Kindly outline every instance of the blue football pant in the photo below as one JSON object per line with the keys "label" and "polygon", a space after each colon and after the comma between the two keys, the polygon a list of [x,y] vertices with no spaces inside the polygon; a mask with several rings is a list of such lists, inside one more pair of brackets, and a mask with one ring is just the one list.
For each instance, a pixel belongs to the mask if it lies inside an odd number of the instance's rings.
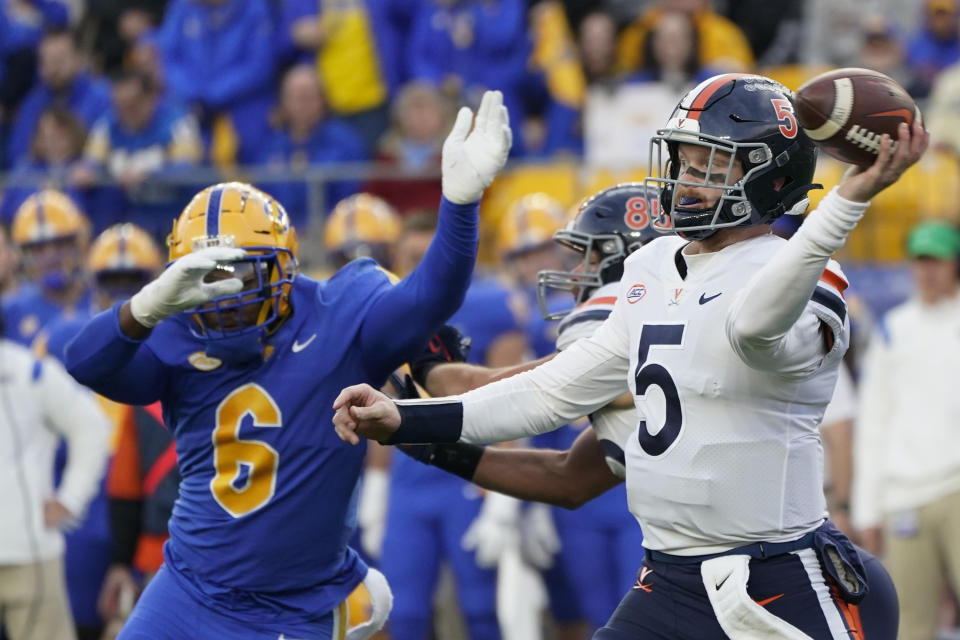
{"label": "blue football pant", "polygon": [[391,492],[387,523],[380,568],[393,587],[394,605],[388,623],[392,640],[426,640],[432,631],[432,605],[442,560],[448,561],[455,577],[457,597],[472,640],[499,640],[500,635],[496,612],[496,570],[477,567],[474,553],[463,549],[461,543],[462,537],[479,512],[482,502],[479,496],[468,500],[463,491],[467,483],[457,483],[437,490],[407,490],[403,487],[395,487]]}
{"label": "blue football pant", "polygon": [[244,611],[247,620],[241,620],[210,608],[198,602],[179,586],[168,568],[164,565],[149,584],[134,608],[132,613],[118,636],[118,640],[171,640],[228,638],[232,640],[278,640],[282,637],[288,640],[343,640],[347,616],[345,602],[332,612],[310,623],[290,624],[268,622],[266,613],[261,623],[248,621],[256,617],[252,611]]}
{"label": "blue football pant", "polygon": [[[845,604],[827,580],[814,550],[804,549],[768,559],[751,561],[747,593],[770,612],[786,621],[816,640],[895,640],[899,618],[897,598],[892,582],[877,559],[859,549],[866,570],[869,593],[859,606]],[[656,562],[646,558],[635,586],[629,591],[605,626],[594,635],[594,640],[634,640],[638,638],[664,640],[707,640],[727,638],[716,619],[702,582],[699,564],[685,565]]]}

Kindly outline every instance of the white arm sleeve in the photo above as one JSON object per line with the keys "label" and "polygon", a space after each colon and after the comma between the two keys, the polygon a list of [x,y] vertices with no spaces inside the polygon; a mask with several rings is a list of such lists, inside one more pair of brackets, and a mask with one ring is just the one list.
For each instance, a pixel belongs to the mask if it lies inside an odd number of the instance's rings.
{"label": "white arm sleeve", "polygon": [[57,361],[48,357],[43,360],[43,369],[37,388],[46,421],[53,430],[65,437],[68,445],[68,459],[62,482],[57,493],[57,498],[76,518],[80,518],[89,502],[96,493],[105,468],[110,427],[110,421],[99,407],[91,392],[74,381]]}
{"label": "white arm sleeve", "polygon": [[[847,236],[863,215],[870,203],[854,203],[841,197],[834,188],[823,200],[818,208],[811,213],[798,231],[771,260],[758,271],[731,307],[726,326],[727,334],[733,348],[748,365],[759,369],[802,372],[809,368],[803,363],[812,357],[823,358],[819,340],[815,340],[819,330],[818,317],[834,330],[837,344],[845,337],[838,330],[847,319],[839,317],[840,327],[834,326],[836,319],[814,307],[814,313],[804,313],[832,254],[843,246]],[[794,352],[796,361],[784,368],[784,359]]]}
{"label": "white arm sleeve", "polygon": [[474,390],[460,396],[463,406],[463,425],[460,441],[479,443],[507,441],[539,434],[555,429],[570,421],[592,413],[623,393],[629,367],[628,333],[618,303],[613,312],[592,336],[578,340],[550,361],[534,369]]}

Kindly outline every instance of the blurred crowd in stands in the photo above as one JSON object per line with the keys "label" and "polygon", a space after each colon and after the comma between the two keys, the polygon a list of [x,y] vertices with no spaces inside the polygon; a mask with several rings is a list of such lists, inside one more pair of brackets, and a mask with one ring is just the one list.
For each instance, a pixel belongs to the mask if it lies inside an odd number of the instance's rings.
{"label": "blurred crowd in stands", "polygon": [[[97,232],[122,219],[135,222],[162,240],[187,195],[222,177],[246,177],[282,200],[302,232],[349,194],[366,190],[385,197],[403,214],[436,206],[439,148],[458,104],[475,105],[485,88],[501,89],[511,114],[515,142],[512,155],[518,166],[558,167],[576,162],[574,183],[551,194],[571,206],[600,182],[643,174],[648,161],[648,139],[685,91],[712,74],[727,71],[760,71],[793,88],[829,66],[866,66],[894,76],[919,100],[944,158],[919,169],[950,189],[960,174],[953,155],[960,153],[960,65],[960,22],[956,0],[800,0],[771,3],[764,0],[565,0],[130,0],[5,0],[0,3],[0,167],[7,172],[0,217],[8,225],[18,205],[39,186],[62,188],[89,214]],[[906,225],[893,229],[892,254],[866,257],[899,258]],[[909,220],[954,214],[921,204]],[[568,180],[561,167],[553,183]]]}

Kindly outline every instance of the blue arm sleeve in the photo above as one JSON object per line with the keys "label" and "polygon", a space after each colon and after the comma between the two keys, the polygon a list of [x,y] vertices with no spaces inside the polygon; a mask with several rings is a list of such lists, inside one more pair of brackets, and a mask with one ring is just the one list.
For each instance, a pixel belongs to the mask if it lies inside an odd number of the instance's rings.
{"label": "blue arm sleeve", "polygon": [[470,281],[476,257],[478,238],[478,204],[456,205],[442,198],[437,231],[422,261],[411,273],[378,299],[369,310],[364,320],[360,336],[365,369],[373,380],[383,380],[393,370],[417,354],[433,334],[461,305]]}
{"label": "blue arm sleeve", "polygon": [[233,62],[228,68],[217,74],[204,90],[204,94],[208,102],[216,108],[230,108],[234,101],[244,98],[261,88],[269,86],[272,77],[274,64],[273,26],[270,14],[265,4],[258,3],[252,6],[242,28],[237,29],[238,33],[232,40],[235,56]]}
{"label": "blue arm sleeve", "polygon": [[46,27],[62,29],[68,26],[70,14],[68,6],[64,3],[58,0],[33,0],[32,3],[40,12],[43,16]]}
{"label": "blue arm sleeve", "polygon": [[524,47],[523,40],[526,36],[526,26],[527,6],[525,0],[502,0],[496,3],[478,3],[472,6],[475,38],[478,47],[487,52],[498,52],[511,51],[519,47]]}
{"label": "blue arm sleeve", "polygon": [[408,61],[410,77],[430,83],[437,84],[443,81],[445,73],[450,72],[448,57],[444,51],[450,48],[447,36],[444,32],[438,32],[432,28],[432,22],[434,7],[425,4],[420,10],[413,22],[411,34],[409,40],[409,54]]}
{"label": "blue arm sleeve", "polygon": [[100,394],[115,401],[127,404],[144,405],[157,401],[163,396],[168,382],[166,367],[149,348],[123,334],[119,326],[118,305],[97,315],[83,327],[74,339],[66,345],[64,364],[67,370],[76,380]]}
{"label": "blue arm sleeve", "polygon": [[174,1],[169,4],[165,17],[158,36],[159,46],[166,76],[166,82],[172,95],[186,104],[198,99],[202,90],[198,83],[194,81],[183,53],[186,44],[181,41],[183,25],[187,18],[185,3]]}
{"label": "blue arm sleeve", "polygon": [[274,35],[275,41],[275,52],[281,62],[295,61],[301,54],[306,53],[293,41],[292,34],[293,24],[303,17],[319,15],[319,3],[314,0],[282,0],[279,15],[279,25]]}

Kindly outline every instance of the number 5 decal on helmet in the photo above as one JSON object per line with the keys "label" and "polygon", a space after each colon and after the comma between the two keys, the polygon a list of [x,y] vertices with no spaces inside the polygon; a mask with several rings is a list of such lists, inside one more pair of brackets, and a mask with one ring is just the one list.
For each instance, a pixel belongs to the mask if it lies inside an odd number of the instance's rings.
{"label": "number 5 decal on helmet", "polygon": [[780,124],[779,130],[786,138],[791,139],[796,137],[798,130],[798,124],[793,111],[793,106],[788,99],[770,99],[773,105],[779,120],[786,124]]}
{"label": "number 5 decal on helmet", "polygon": [[657,386],[664,395],[666,406],[663,426],[653,435],[646,420],[640,420],[638,431],[638,441],[642,449],[650,456],[659,456],[666,452],[679,437],[683,426],[683,416],[682,407],[677,386],[668,369],[659,363],[646,363],[651,347],[668,348],[682,348],[682,343],[685,324],[645,324],[642,329],[638,350],[638,362],[635,375],[636,395],[643,397],[651,386]]}

